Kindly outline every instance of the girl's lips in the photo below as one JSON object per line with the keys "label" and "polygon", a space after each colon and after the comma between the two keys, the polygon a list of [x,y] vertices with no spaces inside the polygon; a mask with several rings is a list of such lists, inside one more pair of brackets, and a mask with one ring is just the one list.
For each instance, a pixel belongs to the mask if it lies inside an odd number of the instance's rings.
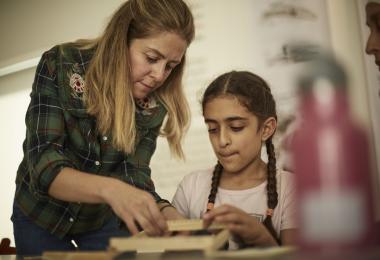
{"label": "girl's lips", "polygon": [[220,156],[224,158],[226,158],[236,154],[237,153],[219,153],[219,157]]}

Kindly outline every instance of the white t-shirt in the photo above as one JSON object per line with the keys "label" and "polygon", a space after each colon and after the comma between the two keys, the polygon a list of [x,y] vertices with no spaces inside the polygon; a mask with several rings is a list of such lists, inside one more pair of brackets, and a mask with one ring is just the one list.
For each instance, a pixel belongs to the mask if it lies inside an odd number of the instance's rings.
{"label": "white t-shirt", "polygon": [[[193,172],[185,176],[178,187],[173,199],[173,204],[181,214],[191,219],[200,219],[206,211],[208,201],[208,197],[210,193],[213,168],[212,169],[202,170]],[[255,217],[262,222],[266,218],[267,202],[267,192],[266,190],[267,180],[261,184],[253,188],[242,190],[228,190],[219,188],[215,200],[215,207],[222,204],[230,204],[245,211],[250,215]],[[280,231],[285,229],[296,228],[295,211],[295,186],[293,173],[280,170],[276,174],[277,183],[278,203],[273,213],[272,220],[273,226],[279,238]]]}

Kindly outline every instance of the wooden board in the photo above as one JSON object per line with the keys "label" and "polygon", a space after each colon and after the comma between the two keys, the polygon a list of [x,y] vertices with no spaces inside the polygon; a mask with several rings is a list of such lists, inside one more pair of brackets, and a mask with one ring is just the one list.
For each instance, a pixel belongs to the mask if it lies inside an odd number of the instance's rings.
{"label": "wooden board", "polygon": [[112,238],[110,241],[110,249],[119,252],[137,251],[138,252],[153,252],[176,251],[187,251],[196,250],[209,251],[216,250],[223,246],[228,239],[230,235],[228,230],[223,230],[214,235],[189,236],[185,236],[181,235],[170,237],[152,237],[142,236],[126,238]]}
{"label": "wooden board", "polygon": [[226,227],[225,225],[216,223],[212,223],[209,227],[205,228],[204,225],[203,221],[200,219],[186,219],[182,220],[171,220],[167,221],[169,231],[192,231],[205,229],[210,230],[221,229],[225,229]]}
{"label": "wooden board", "polygon": [[[112,238],[110,241],[110,249],[119,252],[137,251],[138,252],[153,252],[176,251],[201,250],[207,252],[216,250],[223,246],[231,235],[227,229],[221,229],[226,226],[213,224],[207,230],[214,230],[213,234],[197,235],[180,235],[168,237],[148,237],[143,233],[127,238]],[[168,225],[169,231],[196,231],[203,230],[204,225],[202,220],[178,220],[174,221],[168,221]],[[219,232],[215,230],[220,229]]]}

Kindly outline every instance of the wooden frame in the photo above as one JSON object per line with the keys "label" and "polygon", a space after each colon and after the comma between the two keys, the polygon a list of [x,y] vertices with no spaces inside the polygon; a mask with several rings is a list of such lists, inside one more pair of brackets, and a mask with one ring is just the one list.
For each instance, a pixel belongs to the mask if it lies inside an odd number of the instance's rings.
{"label": "wooden frame", "polygon": [[[135,236],[127,238],[112,238],[110,241],[110,250],[118,252],[127,252],[131,251],[142,252],[153,252],[176,251],[181,251],[200,250],[209,253],[215,251],[220,248],[226,243],[230,236],[229,231],[222,225],[214,224],[209,226],[206,230],[214,230],[215,234],[195,235],[180,235],[168,237],[149,237],[143,232]],[[170,232],[187,231],[194,231],[205,230],[204,225],[202,220],[196,220],[182,220],[168,221],[168,228]]]}

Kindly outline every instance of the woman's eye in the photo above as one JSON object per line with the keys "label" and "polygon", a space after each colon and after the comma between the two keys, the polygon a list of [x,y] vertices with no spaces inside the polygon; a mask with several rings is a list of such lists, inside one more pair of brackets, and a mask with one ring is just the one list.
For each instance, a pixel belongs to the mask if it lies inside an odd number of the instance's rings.
{"label": "woman's eye", "polygon": [[174,67],[170,65],[166,65],[165,69],[168,71],[171,71]]}
{"label": "woman's eye", "polygon": [[152,57],[148,56],[146,58],[149,63],[155,63],[159,60],[155,57]]}

